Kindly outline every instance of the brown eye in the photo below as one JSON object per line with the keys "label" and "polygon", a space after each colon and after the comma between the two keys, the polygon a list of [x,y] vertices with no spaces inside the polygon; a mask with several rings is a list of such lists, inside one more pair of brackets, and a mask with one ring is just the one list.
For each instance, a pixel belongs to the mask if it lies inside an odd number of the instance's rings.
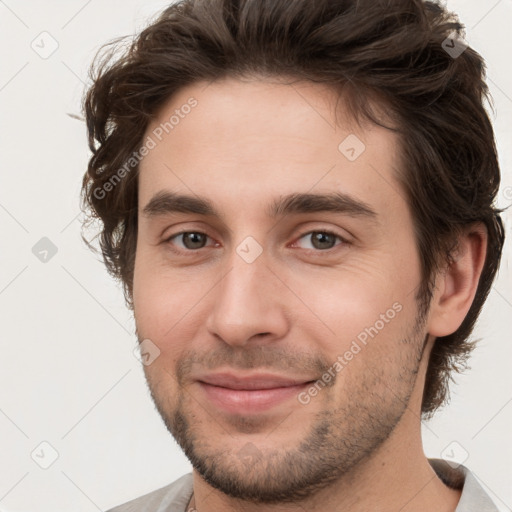
{"label": "brown eye", "polygon": [[186,233],[182,234],[182,240],[185,246],[189,249],[198,249],[203,247],[206,242],[206,235],[199,233],[195,232]]}
{"label": "brown eye", "polygon": [[174,243],[181,249],[196,250],[205,247],[208,237],[205,233],[199,232],[183,232],[172,236],[168,240],[168,242]]}
{"label": "brown eye", "polygon": [[334,233],[327,231],[312,231],[305,234],[301,236],[299,240],[309,240],[309,246],[303,246],[303,248],[310,249],[324,250],[328,250],[333,248],[338,245],[337,240],[344,243],[344,240],[338,235]]}
{"label": "brown eye", "polygon": [[320,232],[316,232],[312,234],[311,242],[313,246],[318,249],[328,249],[334,247],[336,240],[336,236],[328,233]]}

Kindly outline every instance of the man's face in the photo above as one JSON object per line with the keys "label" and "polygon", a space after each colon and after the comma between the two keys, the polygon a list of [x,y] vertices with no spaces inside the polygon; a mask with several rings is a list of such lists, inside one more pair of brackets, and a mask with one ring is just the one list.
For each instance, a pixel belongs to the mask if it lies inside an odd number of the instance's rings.
{"label": "man's face", "polygon": [[[198,83],[183,89],[167,103],[145,133],[156,143],[141,162],[139,182],[139,226],[134,279],[134,308],[139,339],[157,346],[161,354],[144,369],[158,411],[203,479],[229,495],[265,502],[296,499],[330,483],[369,458],[395,431],[412,396],[420,396],[416,380],[426,327],[417,317],[416,291],[421,277],[411,215],[396,177],[398,141],[390,131],[373,126],[358,127],[341,109],[335,126],[332,94],[318,84],[286,85],[260,81],[236,81],[231,79],[210,84]],[[187,195],[195,201],[164,201],[163,194]],[[198,199],[209,202],[212,211],[199,208]],[[338,201],[325,202],[325,195],[338,194]]]}

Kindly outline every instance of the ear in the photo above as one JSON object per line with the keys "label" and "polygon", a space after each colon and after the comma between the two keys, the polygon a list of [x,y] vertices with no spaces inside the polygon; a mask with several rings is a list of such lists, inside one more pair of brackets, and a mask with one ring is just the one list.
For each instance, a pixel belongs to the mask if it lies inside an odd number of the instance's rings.
{"label": "ear", "polygon": [[452,255],[452,259],[437,276],[431,306],[428,324],[428,332],[432,335],[438,337],[446,336],[456,331],[463,321],[474,299],[487,252],[487,230],[484,224],[480,223],[472,226],[460,235],[457,247]]}

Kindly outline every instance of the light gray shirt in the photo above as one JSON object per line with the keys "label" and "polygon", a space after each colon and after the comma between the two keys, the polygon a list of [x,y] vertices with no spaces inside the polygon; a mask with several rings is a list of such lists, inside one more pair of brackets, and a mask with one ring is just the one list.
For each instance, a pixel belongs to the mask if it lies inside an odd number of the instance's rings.
{"label": "light gray shirt", "polygon": [[[455,468],[442,459],[428,459],[431,465],[439,477],[447,486],[458,489],[462,489],[461,497],[455,512],[499,512],[489,496],[478,482],[473,474],[466,467],[461,465]],[[170,484],[112,509],[106,512],[185,512],[193,491],[193,482],[192,473],[188,473]]]}

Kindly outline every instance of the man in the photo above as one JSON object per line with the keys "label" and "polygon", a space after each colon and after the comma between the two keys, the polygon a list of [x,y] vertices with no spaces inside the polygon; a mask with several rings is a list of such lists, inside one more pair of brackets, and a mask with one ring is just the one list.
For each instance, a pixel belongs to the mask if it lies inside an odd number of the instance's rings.
{"label": "man", "polygon": [[194,473],[112,511],[404,511],[478,512],[498,510],[467,468],[424,456],[419,422],[446,401],[449,373],[461,365],[473,347],[468,339],[498,268],[504,236],[499,214],[492,204],[500,181],[492,128],[482,103],[486,93],[482,58],[462,41],[459,21],[435,3],[419,1],[331,0],[184,0],[173,5],[137,37],[128,53],[102,60],[85,102],[92,157],[83,183],[84,206],[102,222],[101,247],[108,270],[122,281],[128,305],[133,308],[148,385],[159,413],[193,465]]}

